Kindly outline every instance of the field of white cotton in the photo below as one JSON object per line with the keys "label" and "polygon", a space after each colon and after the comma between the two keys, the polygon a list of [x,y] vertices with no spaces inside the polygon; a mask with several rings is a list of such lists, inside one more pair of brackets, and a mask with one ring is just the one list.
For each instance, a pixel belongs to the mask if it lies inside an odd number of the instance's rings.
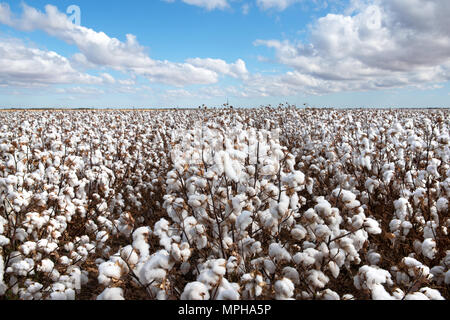
{"label": "field of white cotton", "polygon": [[258,109],[235,109],[140,111],[16,111],[0,113],[0,299],[37,300],[150,300],[154,299],[187,300],[331,300],[441,300],[450,298],[450,241],[449,232],[450,166],[449,110],[350,110],[279,108],[266,107]]}

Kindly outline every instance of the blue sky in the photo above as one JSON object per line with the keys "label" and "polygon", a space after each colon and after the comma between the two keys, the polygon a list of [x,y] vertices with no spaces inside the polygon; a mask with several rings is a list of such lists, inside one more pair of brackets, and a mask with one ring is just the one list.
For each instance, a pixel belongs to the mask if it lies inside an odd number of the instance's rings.
{"label": "blue sky", "polygon": [[[450,31],[447,20],[450,6],[446,0],[194,0],[65,1],[10,1],[0,0],[0,107],[193,107],[203,104],[218,106],[229,100],[234,106],[245,107],[288,102],[299,105],[349,107],[401,107],[450,106]],[[71,5],[79,6],[81,14],[80,25],[74,24],[66,10]]]}

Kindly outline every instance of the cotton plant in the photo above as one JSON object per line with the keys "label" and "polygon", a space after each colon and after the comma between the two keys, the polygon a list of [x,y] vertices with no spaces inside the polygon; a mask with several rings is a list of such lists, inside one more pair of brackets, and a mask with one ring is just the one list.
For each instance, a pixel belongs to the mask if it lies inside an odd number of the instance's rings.
{"label": "cotton plant", "polygon": [[99,289],[91,298],[119,300],[137,296],[152,299],[333,299],[448,299],[450,254],[448,241],[450,184],[448,113],[444,110],[333,110],[301,109],[288,105],[250,109],[219,109],[142,112],[122,111],[87,112],[81,111],[7,112],[0,116],[0,295],[12,299],[77,299],[89,282],[98,283]]}

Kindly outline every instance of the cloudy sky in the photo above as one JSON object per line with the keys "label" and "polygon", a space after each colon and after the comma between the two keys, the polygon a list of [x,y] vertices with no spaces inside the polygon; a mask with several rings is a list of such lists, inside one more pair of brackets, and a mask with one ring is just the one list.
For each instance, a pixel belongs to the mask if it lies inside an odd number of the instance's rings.
{"label": "cloudy sky", "polygon": [[202,104],[217,106],[229,100],[233,105],[243,107],[288,102],[299,105],[350,107],[400,107],[450,106],[450,0],[142,0],[115,1],[55,0],[0,1],[0,107],[195,107]]}

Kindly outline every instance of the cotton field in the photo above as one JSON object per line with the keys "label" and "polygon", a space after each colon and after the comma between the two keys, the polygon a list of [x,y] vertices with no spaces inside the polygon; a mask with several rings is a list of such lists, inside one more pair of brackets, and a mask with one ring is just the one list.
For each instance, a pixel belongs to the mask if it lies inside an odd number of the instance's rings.
{"label": "cotton field", "polygon": [[313,300],[356,300],[371,299],[394,300],[450,299],[450,247],[449,230],[450,167],[449,110],[331,110],[283,108],[144,111],[20,111],[0,113],[0,299],[51,300],[141,300],[145,299],[190,300]]}

